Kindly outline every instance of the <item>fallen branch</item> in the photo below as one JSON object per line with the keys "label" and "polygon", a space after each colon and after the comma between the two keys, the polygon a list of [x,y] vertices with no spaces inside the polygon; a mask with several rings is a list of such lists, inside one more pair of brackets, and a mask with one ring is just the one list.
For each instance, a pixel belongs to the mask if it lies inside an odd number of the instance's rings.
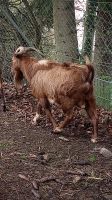
{"label": "fallen branch", "polygon": [[39,187],[41,183],[50,182],[51,181],[55,181],[55,182],[63,184],[63,182],[58,179],[55,178],[57,177],[51,176],[47,177],[46,177],[39,179],[37,179],[33,181],[32,182],[33,189],[31,191],[33,194],[37,199],[41,199],[41,197],[39,193]]}
{"label": "fallen branch", "polygon": [[36,179],[37,183],[38,184],[52,181],[56,181],[55,182],[63,184],[63,182],[58,179],[57,178],[53,176],[48,176],[50,177],[45,177],[40,179]]}

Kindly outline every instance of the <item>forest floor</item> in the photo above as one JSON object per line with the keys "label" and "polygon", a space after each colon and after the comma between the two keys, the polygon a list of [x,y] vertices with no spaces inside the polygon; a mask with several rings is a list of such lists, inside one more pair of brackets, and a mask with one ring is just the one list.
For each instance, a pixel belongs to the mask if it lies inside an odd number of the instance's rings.
{"label": "forest floor", "polygon": [[[53,135],[51,123],[46,118],[45,114],[43,112],[41,119],[36,126],[31,124],[31,119],[33,118],[36,107],[36,102],[32,96],[30,90],[25,88],[25,92],[17,95],[13,85],[8,85],[6,84],[4,89],[6,98],[7,111],[2,113],[2,108],[0,105],[0,200],[33,200],[37,199],[46,200],[112,200],[112,158],[104,157],[100,152],[100,148],[104,147],[111,151],[112,151],[112,113],[98,108],[99,123],[98,128],[98,142],[95,144],[91,143],[90,139],[92,132],[92,126],[89,122],[89,120],[83,112],[79,112],[73,121],[64,129],[63,133]],[[60,111],[53,107],[54,114],[57,120],[61,120],[62,116]]]}

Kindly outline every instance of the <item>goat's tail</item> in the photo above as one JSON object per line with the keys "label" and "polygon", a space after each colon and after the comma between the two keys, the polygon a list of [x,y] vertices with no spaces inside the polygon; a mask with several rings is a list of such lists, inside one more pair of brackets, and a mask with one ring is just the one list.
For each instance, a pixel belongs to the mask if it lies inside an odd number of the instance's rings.
{"label": "goat's tail", "polygon": [[88,68],[89,73],[88,71],[87,81],[91,84],[94,78],[94,73],[95,75],[94,71],[94,68],[90,61],[88,56],[86,55],[84,58],[84,59],[86,63],[86,65]]}

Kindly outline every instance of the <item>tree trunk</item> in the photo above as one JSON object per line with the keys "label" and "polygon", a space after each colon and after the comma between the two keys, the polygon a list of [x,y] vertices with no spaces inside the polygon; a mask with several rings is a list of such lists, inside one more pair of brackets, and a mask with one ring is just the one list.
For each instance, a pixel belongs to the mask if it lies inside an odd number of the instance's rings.
{"label": "tree trunk", "polygon": [[78,47],[77,34],[76,26],[75,15],[74,0],[53,0],[53,10],[54,28],[55,34],[56,52],[56,59],[60,61],[60,62],[69,61],[76,61],[79,57]]}
{"label": "tree trunk", "polygon": [[97,73],[99,76],[103,75],[107,75],[112,76],[112,3],[106,2],[106,0],[105,1],[104,3],[104,0],[102,4],[101,1],[98,5],[97,22],[96,28],[95,45],[94,62],[94,63],[97,67]]}
{"label": "tree trunk", "polygon": [[24,2],[25,7],[28,12],[28,15],[33,25],[34,31],[35,29],[36,37],[36,45],[35,46],[39,48],[40,43],[41,39],[41,28],[33,13],[31,8],[30,7],[29,2],[26,0],[22,0],[23,4]]}
{"label": "tree trunk", "polygon": [[91,60],[93,46],[94,34],[95,26],[96,12],[97,4],[97,0],[89,0],[87,1],[86,10],[86,14],[84,28],[84,38],[83,40],[84,44],[83,49],[83,53],[89,56]]}

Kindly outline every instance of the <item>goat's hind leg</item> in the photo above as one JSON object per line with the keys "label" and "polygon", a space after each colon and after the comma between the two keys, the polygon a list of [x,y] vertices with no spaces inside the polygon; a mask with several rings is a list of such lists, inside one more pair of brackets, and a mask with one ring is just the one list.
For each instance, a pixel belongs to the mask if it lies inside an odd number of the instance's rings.
{"label": "goat's hind leg", "polygon": [[41,98],[43,99],[39,99],[41,100],[39,101],[41,105],[45,110],[45,112],[48,117],[52,123],[53,125],[53,129],[55,130],[57,126],[57,125],[54,118],[53,117],[51,113],[51,109],[50,104],[47,98]]}
{"label": "goat's hind leg", "polygon": [[89,117],[90,117],[91,121],[93,125],[93,134],[91,140],[94,144],[95,143],[97,139],[98,127],[98,120],[96,108],[96,102],[94,97],[92,95],[91,98],[89,98],[86,102],[85,108]]}
{"label": "goat's hind leg", "polygon": [[63,128],[71,121],[73,117],[73,112],[74,114],[73,110],[73,109],[66,112],[66,117],[65,115],[64,121],[61,122],[57,128],[56,126],[55,132],[62,132]]}
{"label": "goat's hind leg", "polygon": [[63,121],[61,122],[60,123],[58,127],[56,127],[55,132],[62,132],[63,128],[71,121],[73,117],[74,109],[73,110],[74,106],[74,99],[72,99],[69,97],[65,96],[61,96],[60,99],[60,104],[64,114],[65,114],[65,117]]}

